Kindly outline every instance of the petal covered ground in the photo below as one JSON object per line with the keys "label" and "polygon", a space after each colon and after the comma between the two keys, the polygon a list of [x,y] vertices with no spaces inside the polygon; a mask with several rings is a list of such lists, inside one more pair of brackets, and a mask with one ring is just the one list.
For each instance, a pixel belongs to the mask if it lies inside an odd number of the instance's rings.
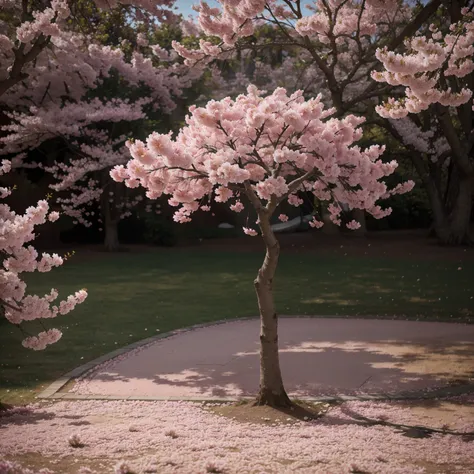
{"label": "petal covered ground", "polygon": [[[333,407],[320,419],[300,421],[283,414],[278,421],[259,420],[253,423],[245,423],[214,413],[216,407],[192,402],[103,401],[93,400],[38,404],[27,410],[5,413],[0,419],[0,458],[18,460],[39,468],[41,462],[55,472],[70,473],[90,472],[84,466],[100,474],[114,471],[114,466],[122,459],[139,474],[147,472],[195,474],[212,472],[231,473],[315,473],[334,474],[354,472],[415,474],[419,472],[464,474],[474,472],[474,442],[468,437],[434,434],[430,437],[412,437],[404,435],[392,427],[366,424],[354,418],[354,412],[375,419],[386,419],[399,423],[428,425],[432,427],[449,424],[449,428],[465,432],[474,430],[474,395],[454,398],[447,402],[433,401],[413,402],[349,402]],[[82,447],[72,447],[67,440],[77,434]]]}

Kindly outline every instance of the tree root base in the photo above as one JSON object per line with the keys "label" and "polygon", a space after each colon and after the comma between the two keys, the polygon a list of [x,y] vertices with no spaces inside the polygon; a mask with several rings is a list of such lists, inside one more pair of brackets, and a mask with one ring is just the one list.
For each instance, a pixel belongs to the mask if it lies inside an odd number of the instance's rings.
{"label": "tree root base", "polygon": [[295,406],[284,390],[278,393],[273,392],[269,390],[261,390],[257,396],[255,401],[253,402],[253,406],[269,406],[273,408],[289,408]]}

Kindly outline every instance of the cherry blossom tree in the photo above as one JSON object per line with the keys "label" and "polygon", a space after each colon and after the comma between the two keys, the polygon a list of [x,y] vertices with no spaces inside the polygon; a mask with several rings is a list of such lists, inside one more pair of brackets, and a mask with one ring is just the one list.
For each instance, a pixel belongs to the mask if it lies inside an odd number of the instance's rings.
{"label": "cherry blossom tree", "polygon": [[[220,7],[212,7],[204,2],[195,7],[199,14],[198,22],[206,36],[202,38],[198,50],[175,43],[175,48],[190,64],[207,63],[247,51],[259,56],[264,51],[288,51],[294,60],[294,72],[287,75],[286,82],[291,82],[301,71],[309,77],[303,87],[311,97],[315,88],[323,92],[325,104],[336,107],[338,116],[354,113],[366,117],[365,130],[377,127],[399,142],[400,158],[407,157],[411,162],[426,190],[433,212],[434,226],[438,239],[443,243],[455,243],[468,241],[464,231],[469,225],[468,198],[466,172],[459,168],[459,160],[450,158],[450,147],[446,150],[447,137],[446,118],[443,126],[433,117],[438,115],[439,106],[432,107],[426,112],[398,127],[386,118],[377,118],[374,107],[389,96],[400,95],[400,87],[392,81],[374,81],[370,72],[380,69],[380,63],[376,56],[378,50],[403,50],[405,38],[428,29],[431,21],[441,25],[440,32],[460,19],[462,7],[470,3],[465,0],[455,3],[437,0],[414,4],[395,0],[319,0],[304,7],[300,0],[240,1],[219,0]],[[412,143],[416,129],[433,135],[427,152],[426,147],[418,148]],[[459,117],[452,117],[451,131],[459,132]],[[469,89],[467,84],[473,81],[469,73],[461,82],[459,87]],[[469,128],[469,113],[462,112],[463,129]],[[270,35],[260,33],[271,27],[274,33]],[[244,82],[243,77],[237,77],[237,86]]]}
{"label": "cherry blossom tree", "polygon": [[[0,57],[1,61],[0,76],[0,97],[10,88],[30,78],[31,70],[37,66],[35,63],[41,53],[55,46],[55,42],[64,35],[64,30],[67,23],[76,20],[81,13],[82,1],[58,0],[35,1],[17,0],[0,0],[0,6],[6,18],[0,18]],[[155,21],[174,21],[176,16],[171,9],[175,0],[162,0],[158,1],[146,0],[98,0],[94,2],[99,8],[109,10],[121,5],[126,7],[129,19]],[[72,51],[76,45],[74,39],[70,38]]]}
{"label": "cherry blossom tree", "polygon": [[[404,86],[404,95],[398,99],[392,98],[377,108],[377,112],[383,117],[394,120],[393,125],[402,138],[418,151],[432,155],[432,160],[438,161],[441,156],[450,157],[457,171],[457,191],[452,211],[449,215],[441,208],[437,213],[437,225],[446,242],[455,244],[472,242],[469,231],[474,189],[474,141],[472,88],[474,76],[474,15],[470,7],[452,11],[451,21],[461,17],[458,21],[450,23],[448,28],[440,28],[432,23],[427,34],[413,37],[406,41],[406,51],[400,55],[386,49],[377,50],[377,57],[383,64],[386,71],[373,73],[373,78],[377,81],[397,86]],[[425,125],[427,118],[435,117],[435,126],[442,134],[433,145],[427,143],[428,134],[435,135],[432,130],[422,133],[416,125],[417,116],[414,120],[408,119],[409,114],[424,115]],[[405,120],[405,127],[397,124],[400,119]],[[406,130],[406,122],[411,123],[408,127],[412,132]]]}
{"label": "cherry blossom tree", "polygon": [[[87,293],[83,288],[56,305],[53,304],[58,297],[58,292],[54,289],[43,297],[26,294],[26,283],[21,279],[21,274],[25,272],[48,272],[53,268],[63,264],[64,259],[57,254],[51,254],[43,253],[40,257],[34,246],[25,244],[35,239],[35,227],[48,221],[55,222],[59,217],[59,212],[50,212],[48,202],[42,199],[34,206],[29,207],[23,215],[15,213],[6,203],[0,204],[0,252],[2,263],[0,270],[0,310],[3,316],[11,323],[19,327],[27,336],[22,343],[23,347],[35,350],[42,350],[48,345],[57,342],[63,334],[57,328],[46,329],[42,322],[68,313],[85,300]],[[45,330],[36,335],[29,335],[24,328],[24,322],[39,321]],[[7,160],[2,160],[0,170],[0,176],[11,170],[11,163]],[[3,201],[11,192],[7,187],[0,187],[0,197]]]}
{"label": "cherry blossom tree", "polygon": [[[1,128],[6,134],[0,138],[0,154],[12,156],[15,166],[32,166],[25,159],[25,152],[39,149],[45,143],[59,138],[64,151],[54,164],[49,163],[49,157],[36,165],[53,175],[56,181],[51,187],[61,195],[57,196],[65,214],[74,217],[76,223],[91,225],[91,217],[94,213],[105,232],[105,244],[110,251],[118,248],[117,224],[120,219],[130,215],[130,208],[144,198],[131,191],[126,192],[115,190],[109,175],[110,167],[128,160],[124,144],[127,135],[140,128],[146,129],[147,122],[170,114],[175,107],[177,98],[202,74],[199,69],[191,70],[178,61],[176,54],[148,41],[160,30],[155,23],[170,18],[176,19],[169,9],[173,3],[168,1],[160,2],[139,1],[133,3],[133,9],[111,5],[115,10],[109,14],[99,11],[91,1],[82,0],[69,6],[66,1],[52,1],[51,8],[32,12],[35,21],[10,22],[18,41],[27,41],[21,32],[29,30],[29,39],[35,33],[50,32],[48,46],[39,51],[33,63],[25,63],[22,68],[27,77],[13,85],[0,99],[10,123]],[[100,32],[95,31],[80,17],[81,13],[94,23],[100,21]],[[12,38],[9,45],[13,48],[15,43]],[[7,66],[3,76],[9,75]],[[93,209],[98,204],[100,211]],[[133,18],[134,27],[129,26]]]}
{"label": "cherry blossom tree", "polygon": [[[227,98],[220,101],[211,101],[203,108],[191,107],[184,126],[174,140],[170,134],[152,133],[145,143],[138,140],[127,143],[133,159],[124,166],[116,166],[110,175],[117,181],[123,181],[129,187],[144,186],[150,199],[158,198],[163,194],[170,195],[169,204],[178,207],[174,215],[174,220],[181,223],[189,222],[195,212],[208,210],[211,201],[228,202],[231,210],[241,212],[245,206],[252,206],[259,218],[242,229],[247,235],[256,236],[260,233],[266,246],[265,259],[254,282],[260,311],[261,330],[260,385],[256,403],[285,407],[291,403],[284,388],[279,365],[277,318],[272,289],[280,252],[279,245],[269,221],[284,200],[297,207],[302,202],[299,193],[310,191],[321,200],[328,201],[332,221],[340,226],[343,202],[351,208],[364,209],[378,219],[388,215],[392,210],[380,208],[379,200],[394,194],[409,191],[414,182],[406,182],[389,191],[381,179],[396,170],[397,162],[383,163],[380,158],[385,148],[376,145],[364,150],[354,144],[362,135],[361,125],[365,119],[350,115],[342,119],[329,117],[336,113],[336,109],[325,109],[320,96],[306,101],[301,90],[289,95],[280,87],[264,98],[255,86],[248,86],[248,93],[234,100]],[[315,217],[310,224],[314,227],[322,227],[322,221]],[[354,221],[346,225],[350,229],[355,229],[360,225]]]}
{"label": "cherry blossom tree", "polygon": [[[265,77],[271,78],[267,87],[273,89],[272,82],[291,90],[304,89],[308,98],[323,91],[325,105],[336,107],[339,117],[352,111],[369,118],[368,109],[373,108],[372,99],[383,92],[382,87],[373,90],[369,64],[374,63],[374,53],[377,45],[390,39],[395,42],[402,25],[408,20],[410,9],[394,2],[333,2],[319,1],[307,7],[311,10],[304,11],[301,2],[274,1],[270,2],[242,2],[237,6],[232,6],[227,2],[222,2],[222,11],[216,8],[210,8],[204,3],[196,8],[199,12],[199,23],[205,33],[219,37],[223,42],[212,47],[209,41],[201,41],[201,53],[184,48],[179,44],[175,44],[176,50],[190,62],[209,61],[212,57],[225,58],[232,53],[243,55],[249,52],[253,58],[272,50],[283,50],[287,55],[279,67],[269,69],[267,65],[257,64],[252,74],[256,80]],[[361,223],[361,233],[365,233],[365,216],[363,211],[355,210],[354,214]],[[240,73],[236,79],[237,85],[242,85],[244,81]],[[390,13],[386,10],[381,13],[388,4]]]}
{"label": "cherry blossom tree", "polygon": [[[74,218],[74,222],[89,227],[94,223],[104,230],[104,239],[106,248],[111,251],[117,250],[119,244],[117,230],[118,221],[130,215],[130,203],[136,203],[137,196],[129,196],[133,193],[113,193],[115,185],[107,173],[113,166],[126,161],[127,151],[124,145],[127,136],[114,133],[119,127],[133,129],[134,123],[142,122],[148,117],[142,107],[150,100],[139,100],[132,103],[121,100],[102,101],[98,99],[67,103],[63,103],[62,107],[55,103],[36,109],[36,114],[15,112],[6,114],[12,117],[12,124],[2,128],[11,132],[2,139],[5,144],[3,152],[17,153],[14,166],[39,167],[54,178],[55,183],[50,185],[54,192],[54,199],[61,207],[64,214]],[[27,155],[21,151],[42,150],[42,145],[50,142],[63,149],[60,154],[53,163],[49,163],[51,152],[39,163],[28,163],[21,160]]]}

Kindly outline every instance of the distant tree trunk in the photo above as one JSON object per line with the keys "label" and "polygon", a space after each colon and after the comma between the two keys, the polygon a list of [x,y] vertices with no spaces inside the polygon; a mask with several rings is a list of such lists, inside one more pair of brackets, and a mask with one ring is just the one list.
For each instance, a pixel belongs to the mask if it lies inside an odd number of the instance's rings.
{"label": "distant tree trunk", "polygon": [[428,198],[433,217],[432,231],[434,231],[435,236],[441,244],[447,243],[450,238],[450,230],[449,213],[446,204],[446,195],[444,200],[440,181],[437,177],[437,170],[432,166],[426,166],[417,152],[411,154],[412,162],[413,162],[423,183],[425,189],[427,193]]}
{"label": "distant tree trunk", "polygon": [[118,222],[115,220],[109,220],[105,224],[105,233],[104,244],[107,251],[112,252],[119,250],[118,227]]}
{"label": "distant tree trunk", "polygon": [[472,242],[469,232],[473,200],[473,186],[474,180],[473,176],[463,176],[459,178],[459,185],[458,192],[452,213],[450,217],[450,234],[447,243],[452,245],[471,244]]}
{"label": "distant tree trunk", "polygon": [[445,206],[437,187],[433,181],[427,179],[424,183],[430,203],[433,216],[433,230],[436,237],[440,243],[447,242],[449,238],[450,228],[448,217]]}
{"label": "distant tree trunk", "polygon": [[[452,151],[452,158],[454,161],[454,167],[451,173],[449,187],[454,190],[454,195],[453,204],[449,211],[450,234],[448,240],[443,242],[451,245],[472,244],[469,232],[470,220],[472,209],[473,192],[474,182],[474,168],[471,161],[472,157],[467,153],[464,145],[455,126],[455,121],[458,120],[465,133],[469,134],[472,129],[472,111],[471,106],[467,107],[460,107],[457,111],[457,115],[453,118],[449,109],[440,105],[437,109],[438,115],[438,120],[441,126]],[[451,14],[461,16],[460,10],[457,7],[452,10]]]}
{"label": "distant tree trunk", "polygon": [[278,262],[280,249],[279,244],[271,228],[269,216],[261,214],[259,216],[262,233],[266,248],[266,255],[263,263],[254,282],[260,313],[260,385],[255,405],[268,405],[274,407],[286,407],[291,406],[291,402],[284,388],[280,368],[278,346],[278,320],[275,308],[272,286]]}
{"label": "distant tree trunk", "polygon": [[102,198],[102,211],[104,222],[104,229],[105,233],[104,244],[106,250],[110,252],[114,252],[119,250],[118,225],[118,220],[113,218],[110,204],[108,201],[108,197],[106,193],[103,193]]}
{"label": "distant tree trunk", "polygon": [[444,196],[444,205],[447,211],[446,214],[449,215],[454,207],[459,187],[459,179],[458,172],[454,166],[454,162],[455,161],[451,160],[447,170],[447,177]]}

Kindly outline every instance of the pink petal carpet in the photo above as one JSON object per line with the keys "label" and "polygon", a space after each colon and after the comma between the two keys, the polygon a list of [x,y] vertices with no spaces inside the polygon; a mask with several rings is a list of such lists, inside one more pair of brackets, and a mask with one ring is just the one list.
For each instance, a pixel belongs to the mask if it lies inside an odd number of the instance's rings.
{"label": "pink petal carpet", "polygon": [[[286,416],[270,424],[243,423],[211,413],[199,403],[180,402],[108,401],[75,401],[41,404],[0,418],[0,457],[24,461],[27,465],[29,459],[42,460],[52,472],[65,473],[93,472],[100,474],[114,472],[114,467],[122,460],[136,473],[172,473],[195,474],[212,472],[231,473],[308,473],[334,474],[354,472],[389,474],[444,473],[462,474],[472,473],[474,468],[474,442],[458,436],[436,434],[426,438],[411,438],[387,426],[366,426],[349,415],[354,412],[376,419],[381,417],[398,423],[435,425],[444,423],[448,413],[450,429],[469,431],[474,430],[474,396],[453,398],[450,403],[378,402],[350,402],[334,407],[320,419],[284,424]],[[83,447],[72,447],[68,441],[71,435],[77,435]],[[440,413],[444,413],[444,420],[439,419]]]}

